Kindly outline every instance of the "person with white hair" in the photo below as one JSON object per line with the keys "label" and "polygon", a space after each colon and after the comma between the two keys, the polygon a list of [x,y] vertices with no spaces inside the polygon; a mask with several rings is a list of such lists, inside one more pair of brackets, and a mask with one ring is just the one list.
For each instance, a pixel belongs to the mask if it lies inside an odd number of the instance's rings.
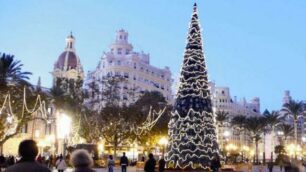
{"label": "person with white hair", "polygon": [[78,149],[80,150],[75,150],[72,154],[70,161],[73,166],[74,166],[75,170],[72,172],[97,172],[90,167],[93,165],[93,160],[91,156],[90,155],[87,150],[83,149]]}

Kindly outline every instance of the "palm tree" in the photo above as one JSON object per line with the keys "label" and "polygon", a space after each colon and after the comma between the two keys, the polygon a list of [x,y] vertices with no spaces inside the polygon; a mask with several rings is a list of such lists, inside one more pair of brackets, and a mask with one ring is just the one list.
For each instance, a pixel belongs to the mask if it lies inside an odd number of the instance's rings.
{"label": "palm tree", "polygon": [[284,116],[288,116],[292,118],[294,122],[294,135],[295,145],[297,145],[297,127],[298,119],[303,116],[304,103],[302,101],[298,101],[290,100],[290,102],[283,105],[283,107],[282,112],[286,115]]}
{"label": "palm tree", "polygon": [[266,126],[266,123],[264,118],[262,117],[248,117],[245,122],[245,126],[246,130],[250,132],[254,143],[255,143],[255,158],[257,164],[258,162],[258,143],[261,138],[262,133],[263,133]]}
{"label": "palm tree", "polygon": [[265,112],[263,114],[268,126],[271,131],[272,143],[271,156],[271,160],[273,160],[273,152],[274,152],[273,150],[275,145],[274,141],[275,135],[275,127],[280,124],[282,120],[281,119],[279,114],[278,111],[272,111],[271,113],[267,110],[265,110]]}
{"label": "palm tree", "polygon": [[22,71],[22,65],[20,61],[16,61],[13,55],[7,55],[3,53],[0,53],[0,103],[2,106],[4,96],[8,94],[11,96],[12,108],[15,113],[13,114],[16,121],[13,128],[11,125],[7,125],[6,121],[6,117],[2,113],[2,117],[0,120],[0,151],[2,154],[2,145],[10,138],[14,136],[19,133],[24,124],[28,122],[31,118],[31,113],[25,113],[23,108],[23,101],[19,101],[21,100],[24,94],[24,89],[28,90],[27,91],[27,97],[26,97],[28,105],[32,105],[32,101],[34,103],[37,97],[33,93],[32,87],[28,80],[31,73]]}
{"label": "palm tree", "polygon": [[[284,139],[285,143],[284,141],[284,144],[287,144],[287,138],[293,135],[294,131],[294,127],[293,127],[290,125],[283,123],[281,123],[278,127],[281,132],[282,132]],[[283,142],[280,143],[283,144]]]}
{"label": "palm tree", "polygon": [[238,130],[239,134],[239,139],[240,139],[239,141],[241,145],[239,146],[242,146],[243,142],[243,137],[244,135],[242,133],[245,128],[245,124],[246,118],[244,115],[236,115],[238,116],[234,116],[231,121],[231,125],[236,129]]}
{"label": "palm tree", "polygon": [[29,77],[32,73],[30,72],[26,72],[22,71],[22,69],[23,63],[22,65],[20,61],[17,61],[15,60],[13,55],[8,55],[0,53],[0,89],[3,90],[7,89],[10,85],[12,85],[16,88],[21,86],[21,89],[23,89],[23,86],[28,86],[30,85],[28,81]]}
{"label": "palm tree", "polygon": [[220,126],[220,136],[222,137],[219,137],[220,139],[221,144],[219,144],[223,147],[221,148],[224,149],[223,134],[223,130],[225,126],[225,124],[228,120],[228,117],[229,113],[224,111],[217,111],[216,114],[216,120],[218,123],[219,128]]}

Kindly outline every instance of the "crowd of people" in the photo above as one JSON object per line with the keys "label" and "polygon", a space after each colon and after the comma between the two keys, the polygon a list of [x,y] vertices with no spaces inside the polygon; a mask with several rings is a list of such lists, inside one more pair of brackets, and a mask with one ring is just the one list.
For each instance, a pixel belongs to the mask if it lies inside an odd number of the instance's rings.
{"label": "crowd of people", "polygon": [[[51,155],[47,156],[38,155],[38,148],[37,143],[33,140],[25,140],[20,143],[18,150],[20,158],[20,160],[13,156],[5,157],[2,155],[0,155],[0,172],[3,167],[6,172],[18,172],[22,171],[33,172],[51,172],[51,168],[52,169],[56,168],[59,172],[64,172],[67,168],[66,160],[70,160],[70,162],[74,168],[74,172],[96,172],[91,168],[93,164],[93,159],[87,151],[82,149],[74,151],[70,157],[63,157],[62,155],[56,156]],[[145,172],[154,172],[156,164],[153,154],[149,154],[149,158],[146,162],[144,168]],[[126,156],[124,152],[123,155],[120,159],[120,164],[122,172],[127,172],[127,167],[129,164],[128,158]],[[115,162],[112,155],[109,155],[107,163],[107,167],[109,172],[114,172]],[[165,168],[165,161],[162,157],[159,161],[159,172],[163,172]]]}
{"label": "crowd of people", "polygon": [[[23,171],[30,172],[51,172],[51,170],[55,169],[59,172],[64,172],[67,168],[67,162],[70,161],[70,163],[73,167],[75,172],[96,172],[92,168],[93,160],[87,150],[82,149],[76,150],[69,156],[65,157],[61,155],[57,156],[49,155],[51,156],[47,156],[37,155],[39,154],[37,143],[33,140],[25,140],[20,143],[18,150],[20,158],[17,158],[13,156],[5,157],[2,155],[0,155],[0,167],[5,169],[5,172],[19,172]],[[144,172],[154,172],[158,162],[158,172],[164,172],[166,163],[162,156],[157,163],[152,153],[150,153],[147,161],[143,156],[142,161],[145,161],[144,168]],[[121,172],[127,172],[127,168],[130,164],[128,159],[124,152],[123,155],[120,159]],[[108,172],[114,172],[115,161],[112,155],[109,155],[107,163]],[[217,171],[220,166],[220,162],[217,158],[212,161],[212,167],[213,171]]]}
{"label": "crowd of people", "polygon": [[38,154],[38,148],[36,142],[33,140],[25,140],[20,143],[18,150],[20,157],[18,160],[14,157],[10,156],[11,157],[5,158],[2,154],[0,157],[1,165],[0,172],[1,168],[5,168],[5,172],[23,172],[21,171],[30,172],[51,172],[51,169],[56,168],[60,172],[64,172],[67,168],[66,160],[69,159],[71,164],[74,168],[74,172],[96,172],[90,168],[93,164],[93,159],[87,151],[82,149],[74,151],[70,157],[65,157],[65,159],[62,155],[56,156],[58,157],[53,156],[45,157]]}

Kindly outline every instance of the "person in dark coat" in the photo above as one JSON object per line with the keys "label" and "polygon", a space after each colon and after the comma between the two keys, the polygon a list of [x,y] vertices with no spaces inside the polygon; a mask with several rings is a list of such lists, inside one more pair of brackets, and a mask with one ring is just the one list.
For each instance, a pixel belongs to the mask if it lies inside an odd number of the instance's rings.
{"label": "person in dark coat", "polygon": [[128,159],[125,154],[125,152],[123,152],[123,155],[120,159],[120,163],[122,172],[126,172],[127,170],[128,163]]}
{"label": "person in dark coat", "polygon": [[33,140],[25,140],[21,142],[19,146],[19,155],[21,156],[21,160],[19,162],[12,166],[8,167],[5,171],[6,172],[51,172],[48,168],[43,166],[35,161],[35,159],[38,153],[38,148],[36,142]]}
{"label": "person in dark coat", "polygon": [[163,172],[165,170],[165,166],[166,162],[163,157],[159,160],[158,164],[159,162],[159,172]]}
{"label": "person in dark coat", "polygon": [[220,160],[218,156],[215,155],[211,161],[211,163],[210,167],[213,172],[218,172],[218,171],[221,166]]}
{"label": "person in dark coat", "polygon": [[149,155],[149,158],[146,162],[144,167],[144,171],[147,172],[154,172],[155,171],[156,161],[154,158],[153,154],[151,152]]}
{"label": "person in dark coat", "polygon": [[1,168],[4,168],[5,166],[5,161],[6,161],[4,156],[1,154],[0,157],[0,168],[0,172],[2,171]]}
{"label": "person in dark coat", "polygon": [[273,166],[274,166],[273,162],[270,161],[268,164],[268,166],[269,172],[273,172]]}

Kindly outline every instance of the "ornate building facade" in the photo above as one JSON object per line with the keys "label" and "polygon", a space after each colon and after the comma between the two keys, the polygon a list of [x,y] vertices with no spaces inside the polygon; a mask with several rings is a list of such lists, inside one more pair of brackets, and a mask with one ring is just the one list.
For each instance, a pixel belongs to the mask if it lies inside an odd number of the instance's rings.
{"label": "ornate building facade", "polygon": [[75,44],[75,39],[71,32],[71,34],[66,38],[66,46],[64,52],[61,53],[54,65],[54,69],[52,73],[53,79],[53,86],[59,86],[66,91],[69,92],[70,87],[69,85],[73,80],[74,82],[78,81],[82,82],[84,78],[84,74],[82,65],[81,64],[80,59],[76,53]]}
{"label": "ornate building facade", "polygon": [[[91,90],[90,85],[94,83],[98,84],[98,88],[101,90],[103,89],[103,85],[100,81],[107,77],[116,76],[120,76],[126,78],[127,82],[121,85],[121,94],[120,94],[122,102],[127,104],[131,103],[136,100],[139,95],[144,91],[158,91],[162,93],[166,100],[170,103],[172,103],[172,94],[171,87],[172,83],[171,72],[168,66],[162,69],[155,67],[150,64],[150,55],[142,52],[136,52],[133,50],[133,46],[128,40],[128,32],[122,29],[117,31],[115,40],[110,46],[110,51],[103,53],[103,54],[95,70],[89,72],[86,79],[85,83],[85,87],[89,89],[89,93],[90,97],[84,101],[86,103],[95,102],[99,102],[94,104],[94,109],[99,110],[104,106],[101,100],[101,95],[94,94]],[[128,94],[126,90],[133,90],[134,95]]]}
{"label": "ornate building facade", "polygon": [[[247,117],[260,115],[260,99],[257,97],[255,97],[250,101],[249,102],[244,98],[238,102],[237,97],[233,97],[231,96],[229,87],[222,87],[216,86],[215,82],[210,82],[209,85],[211,93],[213,105],[214,113],[216,113],[219,111],[227,112],[229,117],[228,122],[225,123],[225,128],[221,129],[219,125],[217,129],[218,138],[219,142],[221,139],[223,143],[230,142],[236,145],[239,145],[240,139],[240,135],[243,134],[243,142],[242,144],[246,146],[252,146],[252,143],[248,133],[240,133],[232,127],[231,127],[229,121],[230,123],[231,118],[238,115],[243,115]],[[220,133],[223,132],[225,133]]]}
{"label": "ornate building facade", "polygon": [[[3,147],[3,155],[18,155],[18,146],[21,141],[27,139],[33,139],[37,141],[40,153],[47,152],[54,154],[63,153],[64,149],[63,138],[60,137],[61,133],[61,129],[58,124],[61,114],[56,113],[56,108],[51,104],[47,104],[43,109],[33,113],[33,120],[29,121],[22,129],[21,133],[10,139],[6,141]],[[71,33],[66,39],[66,46],[64,52],[61,53],[54,65],[54,69],[51,73],[53,76],[53,86],[58,86],[66,92],[75,91],[73,88],[79,83],[81,89],[84,76],[83,69],[79,58],[76,53],[75,46],[75,39]],[[49,95],[50,89],[46,88],[42,88],[40,85],[41,82],[39,78],[36,88]],[[57,146],[57,152],[55,151]]]}
{"label": "ornate building facade", "polygon": [[254,97],[249,103],[244,97],[241,101],[238,101],[236,96],[234,97],[231,96],[229,87],[222,87],[216,86],[215,82],[210,82],[209,84],[213,102],[214,111],[223,111],[228,112],[231,116],[238,115],[255,116],[259,114],[260,114],[260,100],[258,97]]}

